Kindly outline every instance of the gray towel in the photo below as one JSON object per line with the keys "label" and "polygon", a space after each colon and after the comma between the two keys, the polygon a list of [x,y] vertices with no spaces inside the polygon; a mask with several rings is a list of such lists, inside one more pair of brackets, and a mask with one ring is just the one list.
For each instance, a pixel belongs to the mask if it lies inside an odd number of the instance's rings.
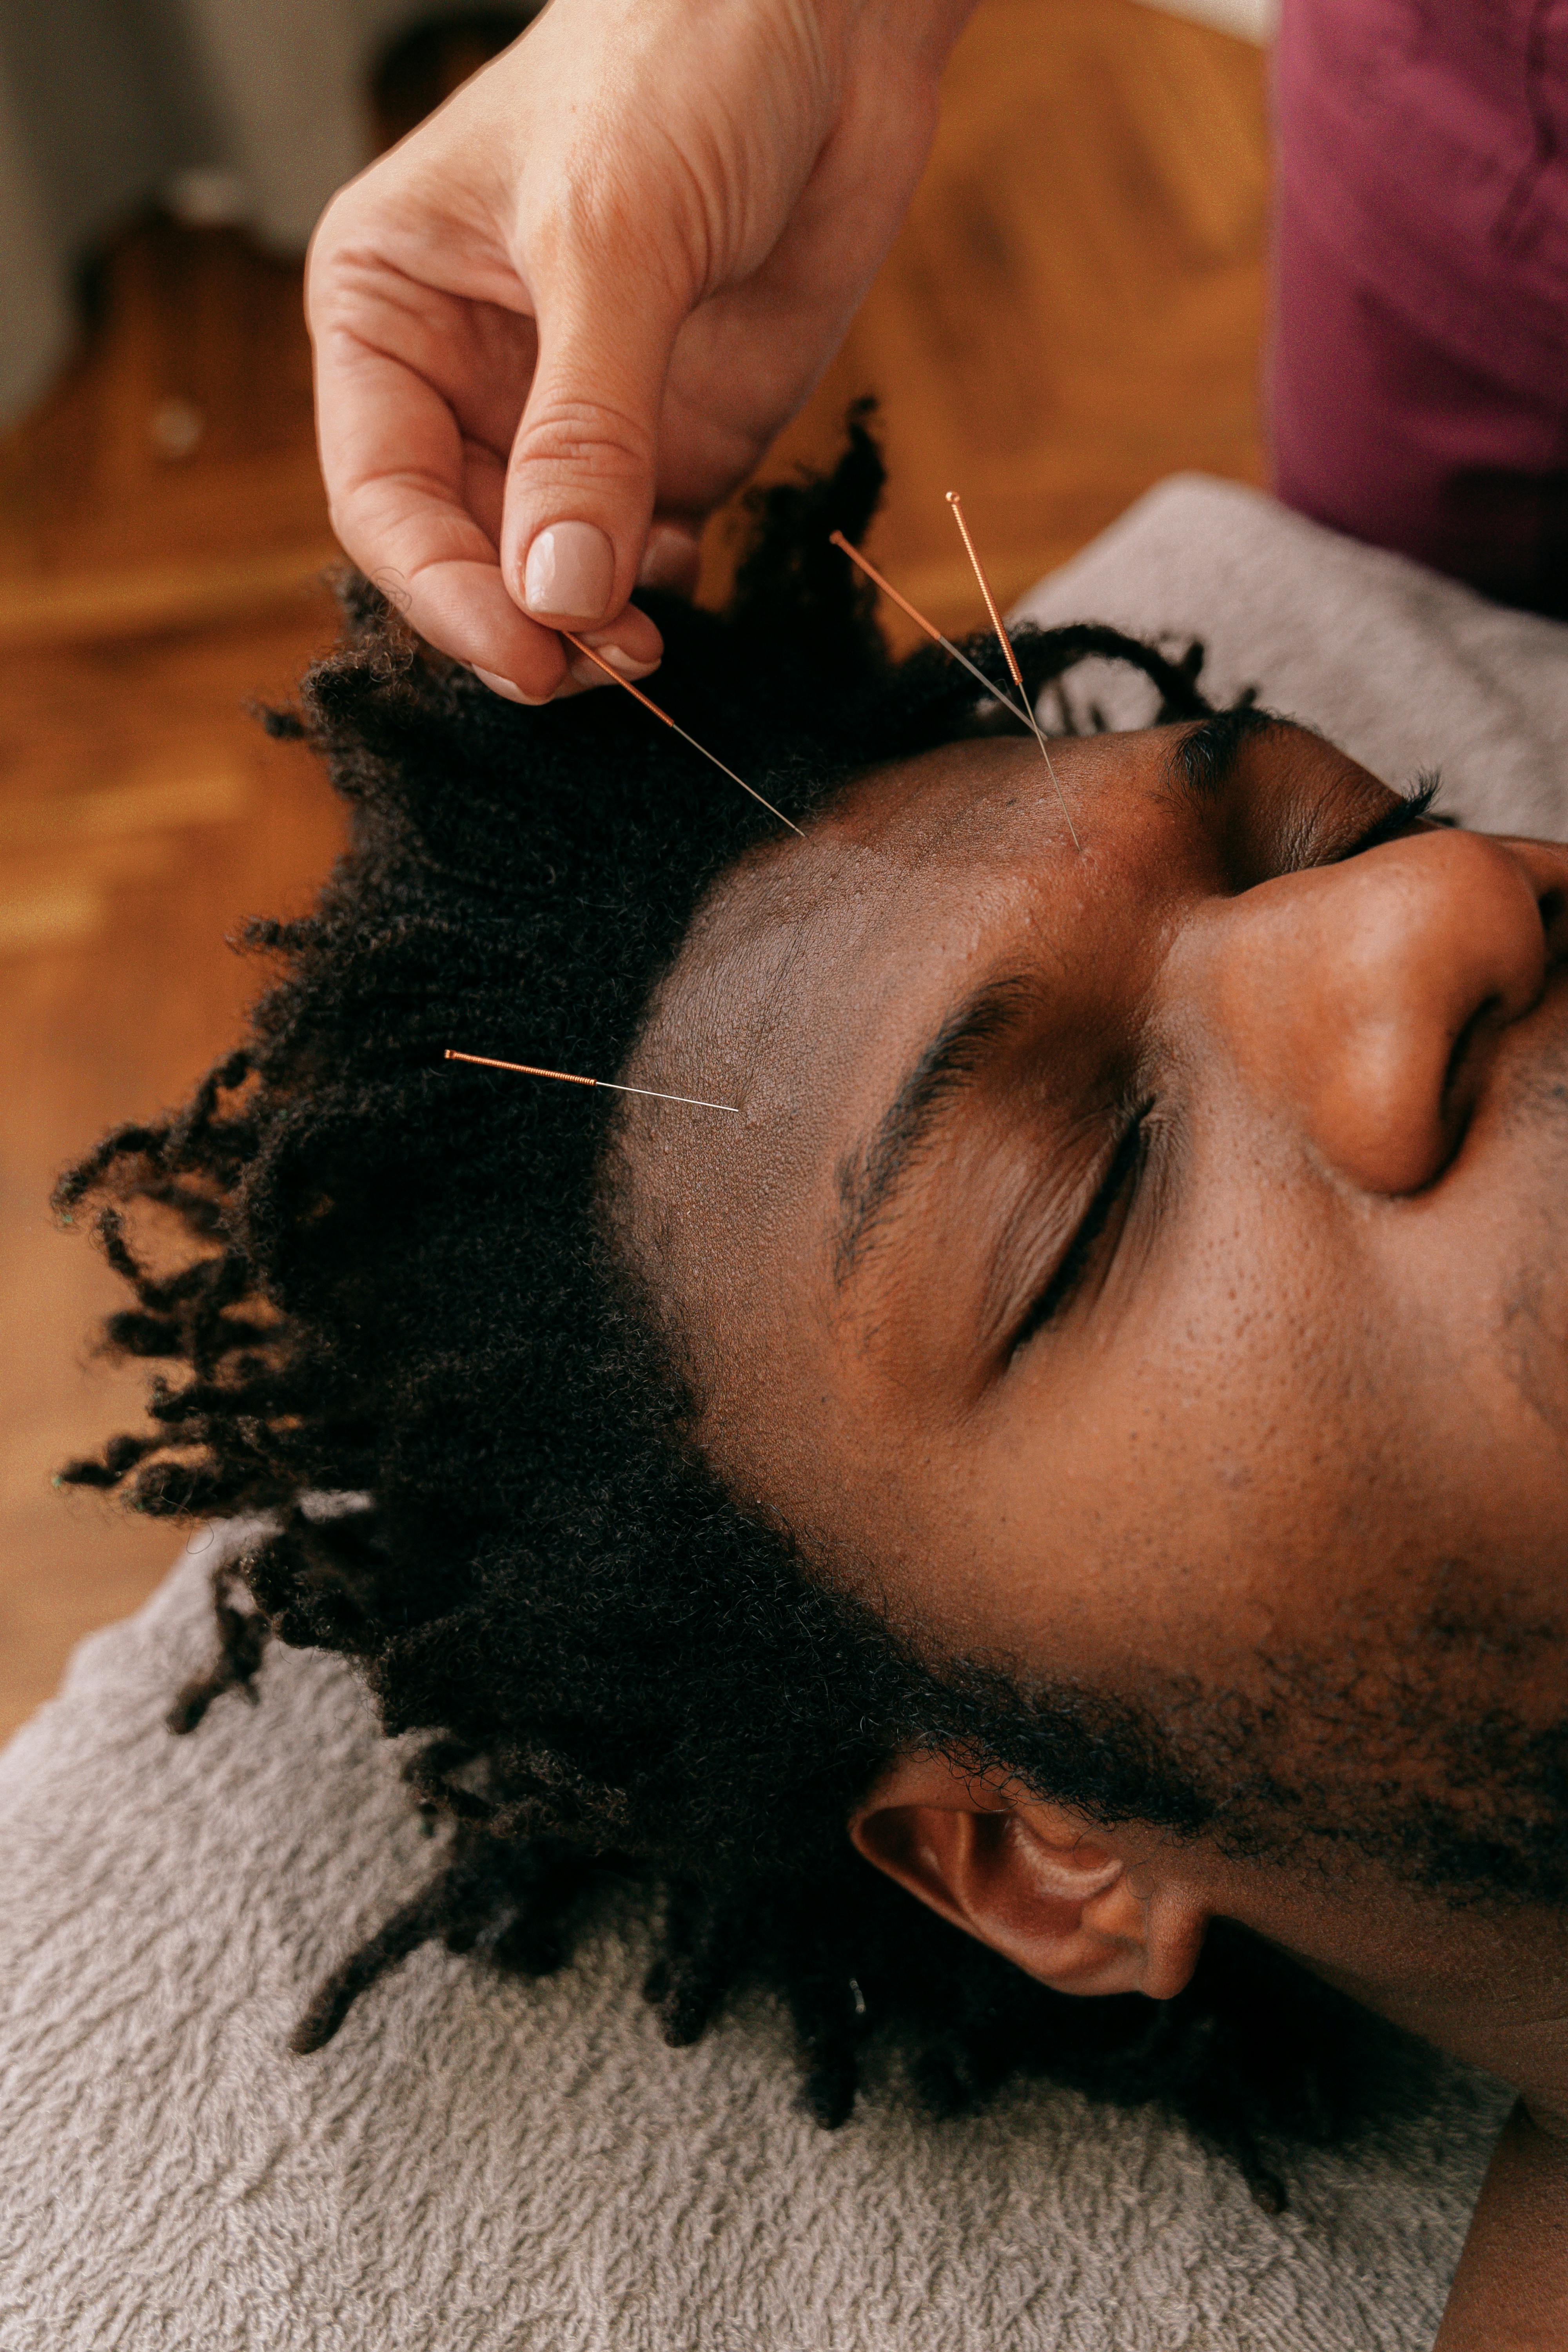
{"label": "gray towel", "polygon": [[[1049,2087],[1012,2094],[983,2116],[932,2126],[881,2097],[831,2136],[799,2114],[787,2030],[757,1999],[689,2051],[668,2051],[638,1992],[647,1930],[634,1907],[556,1979],[527,1986],[429,1948],[364,2000],[328,2050],[303,2061],[286,2054],[286,2035],[318,1976],[426,1874],[431,1859],[352,1675],[319,1655],[273,1654],[257,1709],[227,1697],[188,1740],[162,1728],[170,1693],[207,1652],[206,1580],[223,1531],[198,1539],[142,1615],[80,1645],[60,1693],[0,1758],[8,1883],[0,1931],[0,2346],[4,2352],[1415,2352],[1429,2344],[1507,2093],[1459,2069],[1354,2153],[1300,2159],[1284,2217],[1260,2213],[1233,2171],[1157,2113],[1115,2114]],[[1356,548],[1236,488],[1188,478],[1164,486],[1026,604],[1030,613],[1205,635],[1222,686],[1252,683],[1394,776],[1441,762],[1455,806],[1477,822],[1568,834],[1568,629],[1503,614],[1397,560]]]}
{"label": "gray towel", "polygon": [[[1268,707],[1313,724],[1389,782],[1408,783],[1419,772],[1439,768],[1446,786],[1439,805],[1480,829],[1568,839],[1568,625],[1509,611],[1396,555],[1367,548],[1290,513],[1258,491],[1203,477],[1175,476],[1149,493],[1090,546],[1022,598],[1015,615],[1048,625],[1094,619],[1177,645],[1201,637],[1209,654],[1202,682],[1214,699],[1227,700],[1250,686]],[[1093,685],[1074,684],[1075,704],[1097,698],[1115,724],[1137,724],[1144,716],[1138,682],[1101,664]]]}

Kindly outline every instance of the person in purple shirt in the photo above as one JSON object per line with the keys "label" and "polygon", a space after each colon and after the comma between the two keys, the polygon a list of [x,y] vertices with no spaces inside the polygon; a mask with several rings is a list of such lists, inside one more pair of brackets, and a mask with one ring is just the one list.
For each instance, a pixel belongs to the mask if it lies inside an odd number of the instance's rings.
{"label": "person in purple shirt", "polygon": [[[637,586],[690,587],[703,520],[750,470],[822,374],[903,218],[935,129],[942,68],[973,0],[554,0],[524,37],[332,201],[315,236],[308,279],[323,468],[341,542],[421,635],[512,701],[542,702],[598,682],[558,631],[571,627],[627,679],[658,667],[659,630],[630,600]],[[1268,401],[1275,485],[1284,502],[1339,530],[1413,557],[1507,604],[1568,615],[1568,0],[1286,0],[1276,62],[1279,187]],[[1476,2021],[1510,2021],[1537,2053],[1509,2075],[1525,2093],[1489,2174],[1440,2340],[1444,2351],[1568,2344],[1568,2079],[1555,1922],[1540,1923],[1511,1979],[1456,1987],[1453,2031],[1421,2025],[1447,2048],[1469,2047]],[[920,1898],[1052,1980],[1027,1955],[1051,1927],[1056,1883],[990,1874],[979,1897],[935,1830],[953,1802],[941,1776],[934,1793],[914,1776],[852,1825],[862,1852]],[[1423,834],[1400,853],[1459,875],[1450,911],[1456,948],[1497,932],[1474,877],[1502,868]],[[1129,905],[1129,954],[1150,910]]]}
{"label": "person in purple shirt", "polygon": [[1568,614],[1568,0],[1286,0],[1276,57],[1278,154],[1273,347],[1268,382],[1275,489],[1286,503],[1342,531],[1411,556],[1503,602],[1558,615]]}

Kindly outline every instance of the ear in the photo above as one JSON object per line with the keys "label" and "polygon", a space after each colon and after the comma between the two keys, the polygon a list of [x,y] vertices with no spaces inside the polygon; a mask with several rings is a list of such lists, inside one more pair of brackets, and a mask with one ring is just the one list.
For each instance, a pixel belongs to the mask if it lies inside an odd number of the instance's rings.
{"label": "ear", "polygon": [[943,1916],[1058,1991],[1081,1995],[1139,1992],[1163,2000],[1181,1992],[1194,1973],[1209,1913],[1194,1887],[1182,1882],[1179,1853],[1135,1826],[1126,1836],[1096,1829],[1065,1808],[999,1792],[942,1754],[913,1753],[898,1759],[847,1824],[852,1841],[862,1855]]}

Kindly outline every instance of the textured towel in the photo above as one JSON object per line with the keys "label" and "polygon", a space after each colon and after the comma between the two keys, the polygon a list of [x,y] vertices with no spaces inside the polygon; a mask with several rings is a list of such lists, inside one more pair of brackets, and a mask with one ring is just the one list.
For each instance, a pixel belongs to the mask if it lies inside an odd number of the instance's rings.
{"label": "textured towel", "polygon": [[[798,2113],[788,2032],[758,1999],[688,2052],[665,2049],[639,1991],[647,1933],[634,1910],[554,1980],[527,1986],[427,1948],[366,2000],[324,2053],[289,2057],[285,2037],[318,1976],[426,1874],[431,1858],[356,1685],[344,1666],[312,1654],[273,1653],[258,1709],[226,1698],[188,1740],[163,1730],[168,1696],[207,1651],[206,1580],[222,1533],[198,1540],[142,1615],[80,1645],[61,1692],[0,1758],[7,1886],[0,1930],[0,2347],[8,2352],[1416,2352],[1430,2342],[1506,2093],[1458,2070],[1354,2155],[1309,2156],[1290,2170],[1291,2210],[1262,2215],[1233,2171],[1157,2114],[1118,2115],[1047,2087],[1011,2095],[985,2116],[931,2126],[882,2097],[830,2136]],[[1191,478],[1166,485],[1026,603],[1029,612],[1204,635],[1218,680],[1311,718],[1391,776],[1441,762],[1454,805],[1476,821],[1567,833],[1568,630],[1499,613],[1400,562],[1352,547],[1237,488]]]}
{"label": "textured towel", "polygon": [[[1568,839],[1568,625],[1501,608],[1397,555],[1367,548],[1302,519],[1257,491],[1201,477],[1178,476],[1157,487],[1080,554],[1024,597],[1014,614],[1049,625],[1092,619],[1181,644],[1198,636],[1209,650],[1202,684],[1221,701],[1251,686],[1268,707],[1313,724],[1389,782],[1406,783],[1420,771],[1440,768],[1446,786],[1439,805],[1478,828]],[[1138,680],[1098,664],[1099,687],[1075,689],[1076,708],[1094,695],[1117,725],[1148,716]]]}

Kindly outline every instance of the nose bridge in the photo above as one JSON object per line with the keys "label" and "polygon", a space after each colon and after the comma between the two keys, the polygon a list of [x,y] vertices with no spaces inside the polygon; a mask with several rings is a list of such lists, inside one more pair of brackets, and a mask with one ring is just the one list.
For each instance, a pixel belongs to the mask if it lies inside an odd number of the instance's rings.
{"label": "nose bridge", "polygon": [[1419,1190],[1447,1164],[1468,1116],[1487,1040],[1539,1001],[1548,960],[1542,901],[1553,878],[1534,873],[1520,846],[1447,830],[1418,835],[1341,864],[1279,877],[1212,908],[1208,999],[1217,1041],[1258,1114],[1291,1124],[1322,1165],[1360,1189],[1391,1195]]}

